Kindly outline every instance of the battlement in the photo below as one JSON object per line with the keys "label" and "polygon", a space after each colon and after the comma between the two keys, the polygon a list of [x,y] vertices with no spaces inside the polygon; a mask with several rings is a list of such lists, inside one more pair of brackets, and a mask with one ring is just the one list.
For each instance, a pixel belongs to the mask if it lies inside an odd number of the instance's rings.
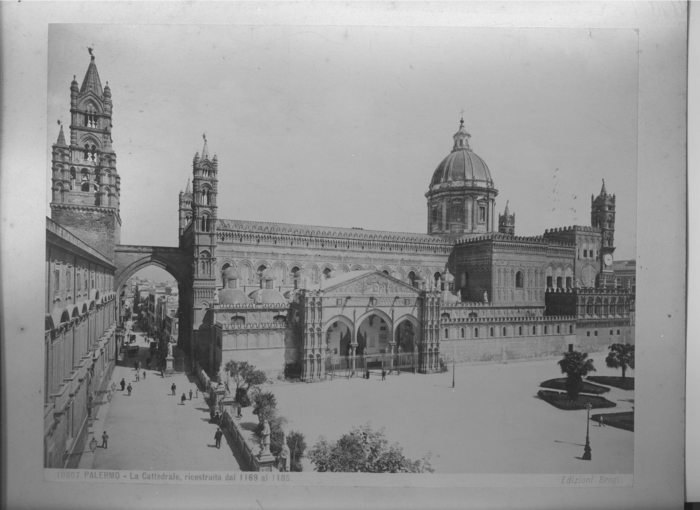
{"label": "battlement", "polygon": [[447,319],[442,317],[440,321],[441,325],[467,323],[500,323],[523,322],[529,323],[536,322],[543,322],[547,323],[573,321],[577,320],[576,315],[564,315],[558,316],[554,315],[552,316],[518,316],[496,317],[475,317],[453,318]]}
{"label": "battlement", "polygon": [[596,227],[584,226],[575,225],[573,226],[561,227],[550,229],[545,229],[545,235],[549,235],[557,233],[577,232],[596,233],[601,233],[601,229]]}
{"label": "battlement", "polygon": [[501,233],[494,232],[462,239],[456,241],[457,246],[464,244],[493,240],[492,241],[529,243],[544,245],[550,245],[566,247],[574,247],[575,243],[545,238],[544,236],[518,236]]}

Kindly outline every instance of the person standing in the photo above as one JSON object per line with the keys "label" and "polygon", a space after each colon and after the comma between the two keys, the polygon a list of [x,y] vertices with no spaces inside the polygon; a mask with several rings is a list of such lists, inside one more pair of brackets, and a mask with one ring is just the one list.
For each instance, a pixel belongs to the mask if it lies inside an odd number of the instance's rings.
{"label": "person standing", "polygon": [[172,395],[175,396],[176,394],[176,386],[174,382],[171,387]]}
{"label": "person standing", "polygon": [[384,369],[382,369],[382,381],[386,380],[386,370]]}
{"label": "person standing", "polygon": [[191,388],[189,391],[189,400],[193,400],[192,399],[193,392]]}
{"label": "person standing", "polygon": [[132,386],[129,382],[129,385],[127,387],[128,395],[131,396],[132,388]]}
{"label": "person standing", "polygon": [[143,372],[143,377],[145,381],[146,377],[147,374],[145,370]]}
{"label": "person standing", "polygon": [[215,434],[215,444],[218,450],[219,448],[220,450],[221,440],[223,433],[220,428],[217,428],[217,430]]}
{"label": "person standing", "polygon": [[198,398],[198,388],[196,388],[195,391],[195,398]]}
{"label": "person standing", "polygon": [[104,431],[102,435],[102,448],[107,449],[108,439],[109,437],[106,431]]}
{"label": "person standing", "polygon": [[138,382],[140,380],[140,376],[138,370],[136,372],[136,381]]}
{"label": "person standing", "polygon": [[287,472],[287,461],[290,455],[290,450],[286,442],[286,438],[287,437],[283,436],[283,445],[278,458],[278,470],[281,472]]}
{"label": "person standing", "polygon": [[187,400],[185,393],[183,393],[181,397],[181,405],[184,405],[186,400]]}
{"label": "person standing", "polygon": [[121,387],[121,391],[124,391],[125,389],[126,384],[124,379],[123,377],[120,383]]}
{"label": "person standing", "polygon": [[605,426],[604,421],[604,417],[605,416],[601,415],[599,421],[599,427],[603,427]]}

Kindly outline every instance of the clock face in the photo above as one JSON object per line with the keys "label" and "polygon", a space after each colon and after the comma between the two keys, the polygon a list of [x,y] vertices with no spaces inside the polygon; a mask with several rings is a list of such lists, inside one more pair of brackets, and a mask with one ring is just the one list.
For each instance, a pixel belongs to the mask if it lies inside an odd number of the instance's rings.
{"label": "clock face", "polygon": [[611,266],[613,261],[613,259],[612,255],[608,253],[609,254],[605,254],[603,260],[606,266]]}

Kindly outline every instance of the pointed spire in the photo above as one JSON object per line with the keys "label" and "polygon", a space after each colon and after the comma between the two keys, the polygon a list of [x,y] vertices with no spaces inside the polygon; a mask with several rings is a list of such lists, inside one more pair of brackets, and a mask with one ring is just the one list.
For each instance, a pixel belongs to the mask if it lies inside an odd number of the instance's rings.
{"label": "pointed spire", "polygon": [[602,186],[601,190],[600,195],[604,195],[603,196],[607,195],[606,187],[605,186],[605,182],[603,178],[602,182]]}
{"label": "pointed spire", "polygon": [[102,96],[103,92],[98,72],[95,63],[95,58],[92,54],[92,48],[88,48],[91,56],[91,61],[87,71],[80,89],[80,92],[83,93],[87,91],[91,91],[95,92],[98,96]]}
{"label": "pointed spire", "polygon": [[189,177],[187,183],[184,194],[191,194],[192,192],[191,187],[191,183]]}
{"label": "pointed spire", "polygon": [[504,216],[508,216],[510,214],[509,209],[509,202],[508,200],[505,207]]}
{"label": "pointed spire", "polygon": [[62,124],[60,124],[60,131],[58,137],[58,139],[56,145],[62,146],[66,146],[66,143]]}
{"label": "pointed spire", "polygon": [[201,156],[203,160],[209,159],[207,142],[205,133],[204,135],[203,133],[204,144],[202,152],[202,156]]}

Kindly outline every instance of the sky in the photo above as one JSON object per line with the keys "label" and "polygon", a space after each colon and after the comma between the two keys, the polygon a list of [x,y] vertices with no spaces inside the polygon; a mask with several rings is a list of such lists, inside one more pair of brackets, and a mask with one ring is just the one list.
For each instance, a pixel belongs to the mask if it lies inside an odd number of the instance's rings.
{"label": "sky", "polygon": [[516,235],[540,235],[548,228],[590,224],[590,196],[599,194],[603,178],[608,192],[617,194],[616,260],[636,257],[638,33],[631,29],[548,29],[325,26],[321,27],[193,25],[98,25],[54,24],[49,27],[49,139],[47,145],[47,215],[50,183],[50,147],[58,135],[57,119],[69,120],[70,84],[74,74],[81,84],[90,61],[87,46],[93,47],[102,86],[109,82],[114,106],[112,138],[121,180],[122,244],[178,246],[178,193],[185,188],[195,153],[202,150],[203,134],[219,160],[218,218],[266,221],[424,233],[427,225],[426,191],[435,168],[449,154],[462,112],[473,151],[486,161],[497,189],[496,210],[502,212],[507,202],[516,216]]}

